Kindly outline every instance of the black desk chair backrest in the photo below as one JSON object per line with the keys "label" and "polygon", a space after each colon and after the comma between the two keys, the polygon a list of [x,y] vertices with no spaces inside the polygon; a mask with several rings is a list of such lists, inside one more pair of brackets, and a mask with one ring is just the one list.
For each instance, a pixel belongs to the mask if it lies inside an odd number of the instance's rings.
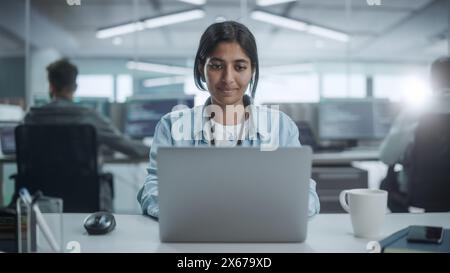
{"label": "black desk chair backrest", "polygon": [[47,196],[61,197],[64,201],[64,212],[87,212],[98,211],[100,207],[99,193],[100,189],[97,160],[97,142],[95,129],[90,125],[20,125],[15,130],[17,164],[18,172],[16,179],[16,194],[21,187],[25,187],[32,193],[40,189]]}
{"label": "black desk chair backrest", "polygon": [[423,208],[427,211],[434,212],[450,211],[450,114],[435,114],[425,116],[421,119],[415,133],[415,138],[409,158],[408,170],[409,184],[409,202],[411,206]]}
{"label": "black desk chair backrest", "polygon": [[309,146],[314,150],[318,149],[318,144],[310,124],[308,122],[304,121],[296,121],[295,124],[297,125],[299,133],[299,140],[302,146]]}

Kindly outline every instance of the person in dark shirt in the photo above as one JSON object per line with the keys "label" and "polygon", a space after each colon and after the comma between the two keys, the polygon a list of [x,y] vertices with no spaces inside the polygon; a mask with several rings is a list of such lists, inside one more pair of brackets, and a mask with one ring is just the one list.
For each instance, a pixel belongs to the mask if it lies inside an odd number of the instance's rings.
{"label": "person in dark shirt", "polygon": [[66,59],[62,59],[52,63],[47,66],[49,86],[49,91],[52,101],[44,106],[31,108],[24,118],[24,124],[88,124],[93,125],[96,130],[99,147],[101,151],[105,146],[109,149],[120,152],[130,157],[145,158],[149,156],[149,147],[140,142],[131,140],[123,135],[107,118],[102,116],[95,110],[80,106],[73,102],[73,97],[77,87],[76,80],[78,73],[78,68]]}
{"label": "person in dark shirt", "polygon": [[402,168],[399,172],[394,172],[394,165],[399,164],[404,167],[408,160],[408,152],[410,153],[414,143],[415,134],[421,118],[428,114],[450,114],[450,57],[446,56],[437,59],[432,63],[430,73],[431,79],[432,93],[425,105],[425,107],[417,109],[413,108],[405,108],[399,115],[391,127],[389,133],[380,145],[380,160],[389,167],[386,178],[381,183],[380,188],[385,189],[391,192],[388,198],[388,205],[392,212],[408,212],[408,208],[404,205],[395,200],[393,192],[397,192],[406,196],[409,192],[410,179],[408,176],[409,173],[406,168]]}

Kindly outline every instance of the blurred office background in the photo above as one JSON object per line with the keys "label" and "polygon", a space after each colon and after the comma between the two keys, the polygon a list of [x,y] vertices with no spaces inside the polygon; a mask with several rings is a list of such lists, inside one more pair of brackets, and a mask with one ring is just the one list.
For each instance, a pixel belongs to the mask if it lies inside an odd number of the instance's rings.
{"label": "blurred office background", "polygon": [[[276,104],[297,122],[306,142],[333,148],[346,146],[376,149],[387,132],[397,112],[406,107],[417,108],[425,107],[431,91],[429,79],[429,66],[434,59],[450,54],[450,0],[440,0],[248,0],[2,0],[0,6],[0,119],[4,128],[20,120],[29,107],[44,104],[49,101],[46,65],[65,56],[79,67],[78,88],[75,94],[77,103],[96,109],[111,120],[121,131],[132,138],[150,142],[154,127],[160,116],[171,110],[174,105],[182,103],[190,106],[203,104],[208,94],[195,88],[193,77],[193,63],[200,36],[207,26],[214,22],[224,20],[237,20],[247,25],[256,36],[259,53],[261,74],[255,101],[259,104]],[[343,169],[316,166],[316,176],[324,203],[335,200],[335,192],[345,186],[326,188],[320,177],[344,184],[353,179],[363,179],[368,187],[376,187],[385,173],[384,165],[377,161],[352,163],[350,173],[342,174]],[[131,166],[117,164],[113,166],[117,190],[116,209],[120,212],[139,212],[134,196],[144,180],[146,162]],[[12,186],[6,182],[10,173],[15,171],[15,164],[3,164],[3,203],[8,200]],[[337,210],[330,205],[329,212]]]}

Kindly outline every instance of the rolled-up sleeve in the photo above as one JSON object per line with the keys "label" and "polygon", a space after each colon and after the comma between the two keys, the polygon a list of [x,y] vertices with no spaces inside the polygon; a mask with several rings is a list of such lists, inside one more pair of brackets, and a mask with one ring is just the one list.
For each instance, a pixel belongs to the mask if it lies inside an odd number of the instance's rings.
{"label": "rolled-up sleeve", "polygon": [[148,174],[146,177],[143,187],[139,191],[137,197],[139,203],[140,203],[143,214],[146,214],[158,218],[159,216],[158,186],[157,165],[156,159],[157,151],[158,147],[163,146],[172,146],[172,138],[170,132],[170,128],[168,120],[163,117],[159,122],[156,127],[154,136],[152,144],[150,151],[149,160],[149,166],[147,169]]}

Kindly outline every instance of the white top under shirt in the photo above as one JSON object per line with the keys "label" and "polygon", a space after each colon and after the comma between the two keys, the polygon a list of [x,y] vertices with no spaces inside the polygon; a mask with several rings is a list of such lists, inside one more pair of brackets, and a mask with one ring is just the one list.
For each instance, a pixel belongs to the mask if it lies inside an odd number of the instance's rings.
{"label": "white top under shirt", "polygon": [[[236,146],[238,141],[241,130],[242,123],[234,125],[224,125],[217,122],[211,119],[212,126],[214,126],[214,133],[213,137],[215,142],[215,146],[220,147],[232,147]],[[248,125],[248,120],[246,120],[244,124],[244,129],[242,135],[242,140],[246,139],[245,138]]]}

